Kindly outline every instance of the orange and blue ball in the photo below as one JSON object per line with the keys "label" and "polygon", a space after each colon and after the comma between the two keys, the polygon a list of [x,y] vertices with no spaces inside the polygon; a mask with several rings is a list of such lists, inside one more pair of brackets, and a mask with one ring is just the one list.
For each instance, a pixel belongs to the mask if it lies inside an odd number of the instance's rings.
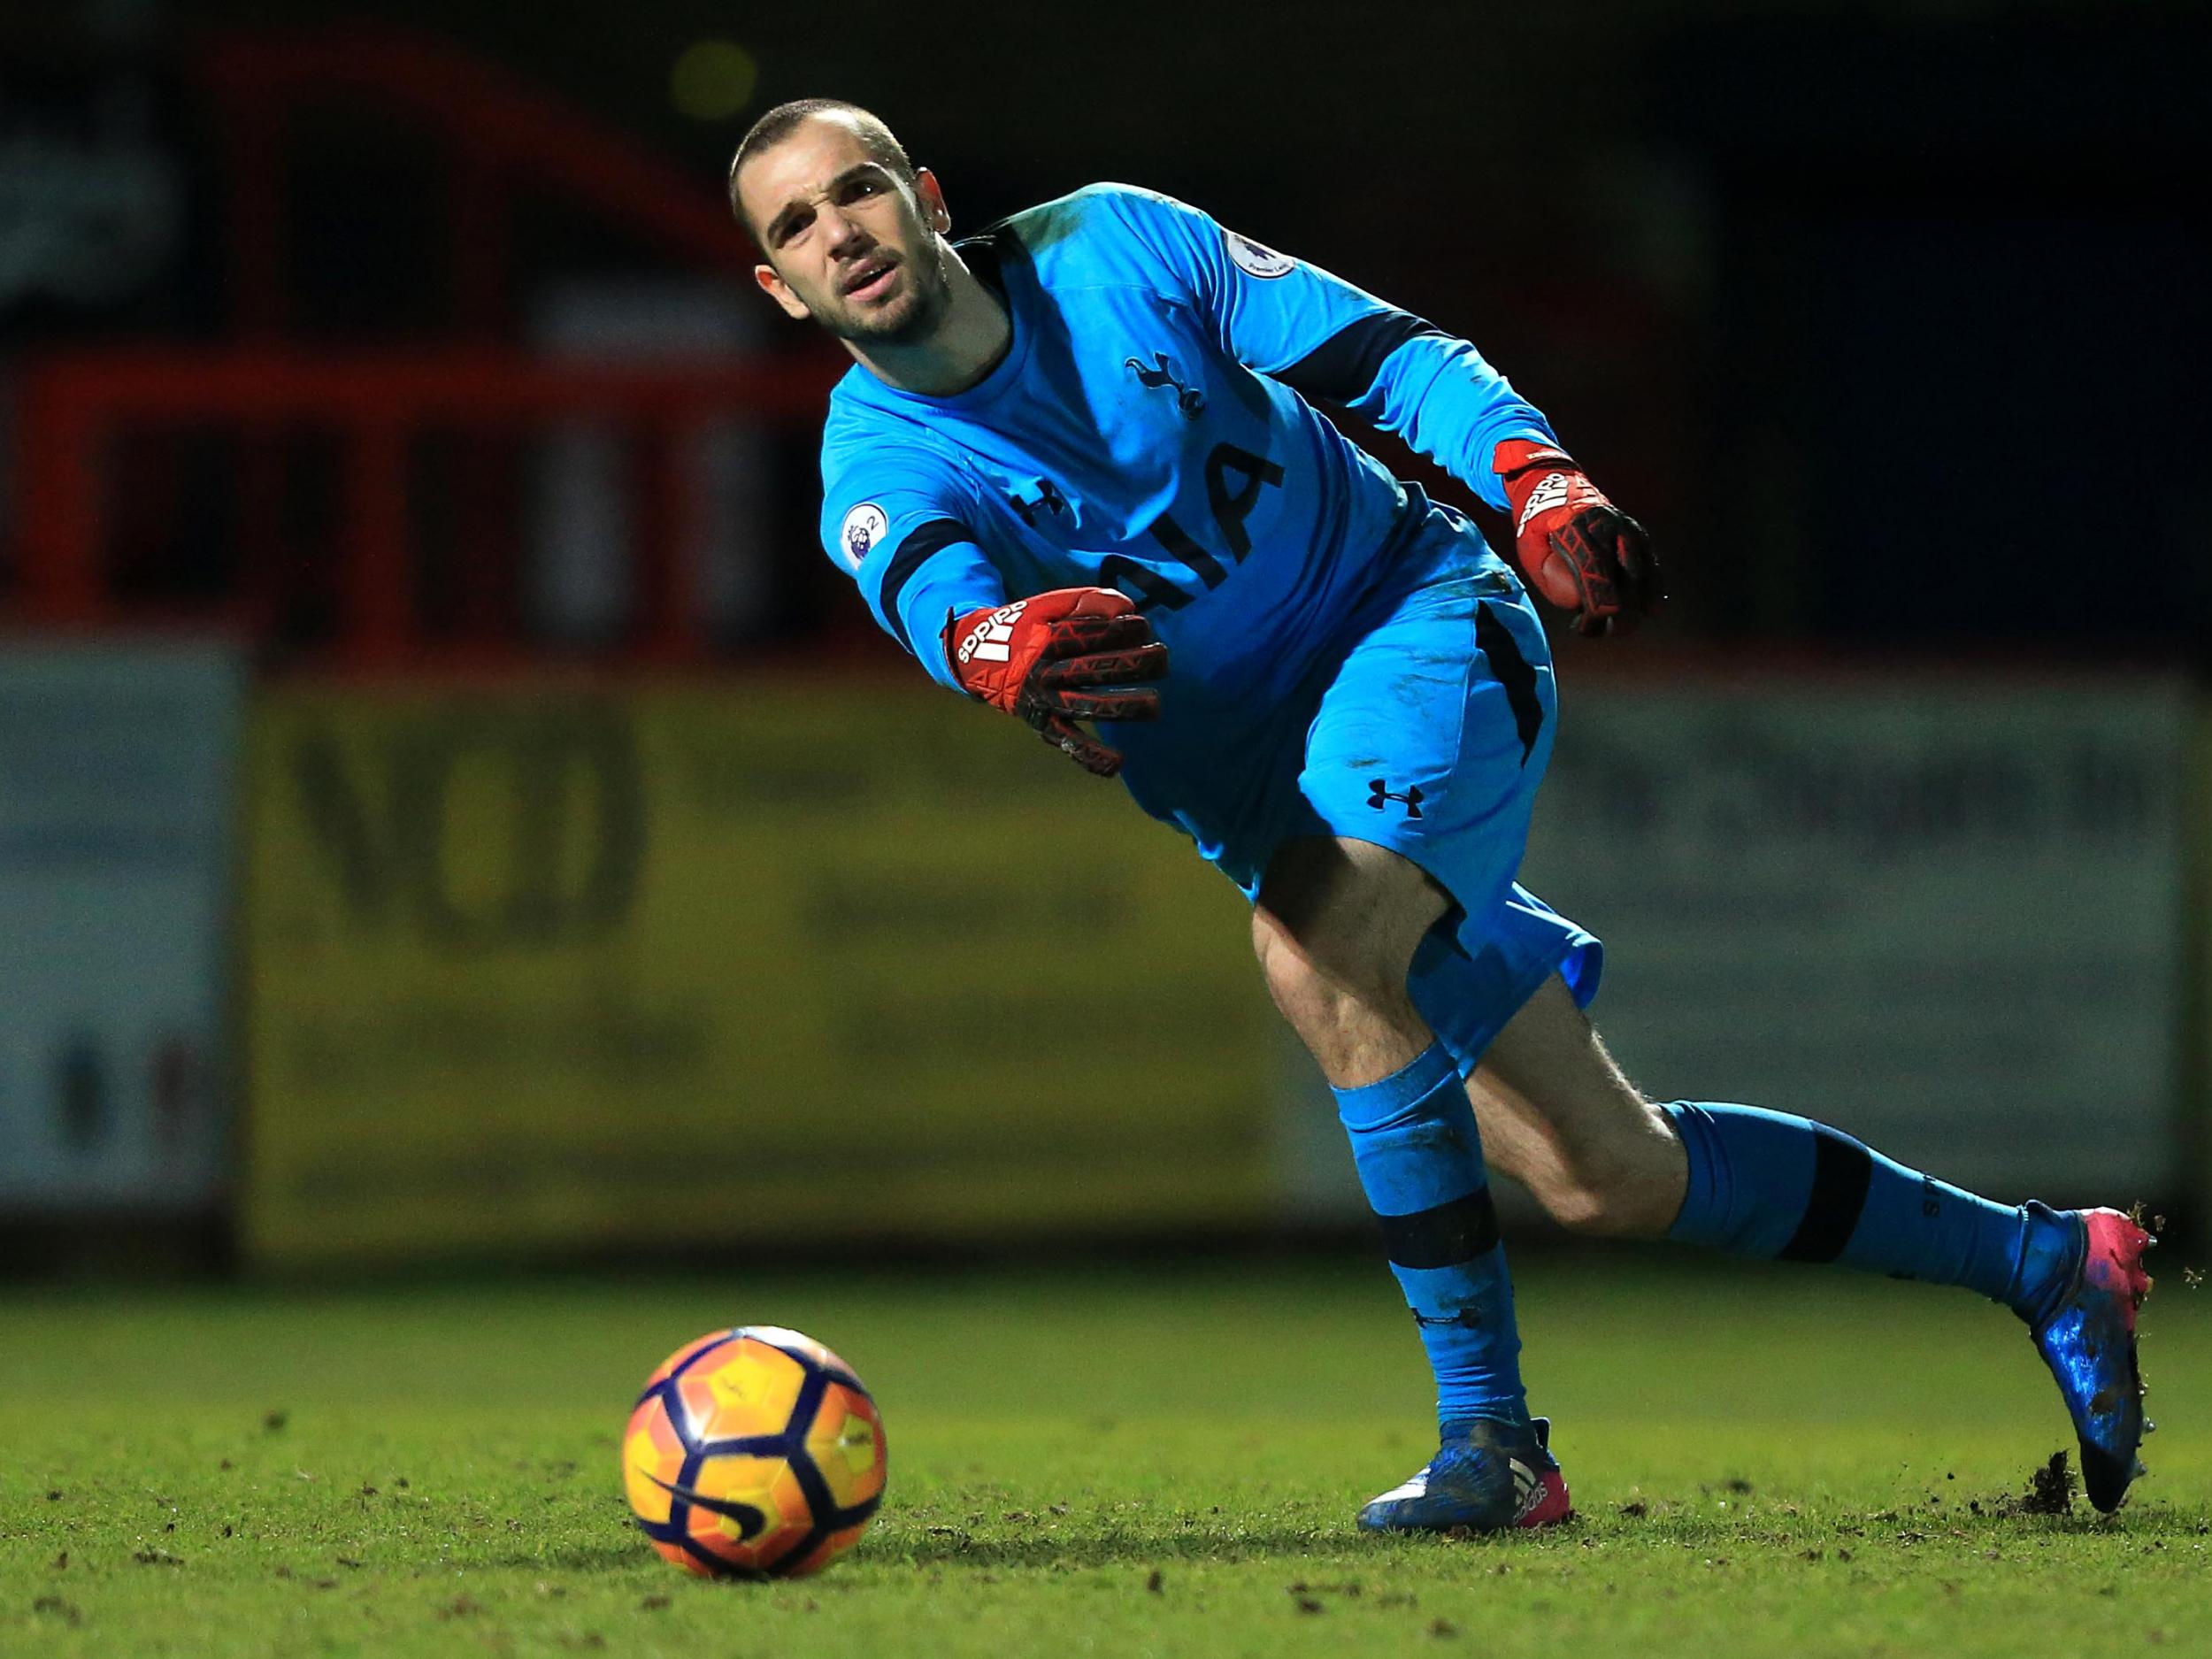
{"label": "orange and blue ball", "polygon": [[705,1335],[678,1350],[651,1375],[631,1417],[622,1446],[626,1492],[638,1522],[662,1556],[703,1577],[800,1577],[818,1571],[856,1543],[879,1505],[886,1482],[887,1447],[878,1408],[856,1373],[829,1348],[798,1333],[776,1326],[749,1326]]}

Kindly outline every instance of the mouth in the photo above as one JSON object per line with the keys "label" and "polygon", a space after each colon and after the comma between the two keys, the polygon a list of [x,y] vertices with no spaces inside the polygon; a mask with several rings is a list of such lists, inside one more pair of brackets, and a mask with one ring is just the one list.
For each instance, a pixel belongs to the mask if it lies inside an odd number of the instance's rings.
{"label": "mouth", "polygon": [[868,256],[854,272],[844,280],[840,291],[844,297],[865,301],[881,297],[890,286],[899,263],[894,257],[879,253]]}

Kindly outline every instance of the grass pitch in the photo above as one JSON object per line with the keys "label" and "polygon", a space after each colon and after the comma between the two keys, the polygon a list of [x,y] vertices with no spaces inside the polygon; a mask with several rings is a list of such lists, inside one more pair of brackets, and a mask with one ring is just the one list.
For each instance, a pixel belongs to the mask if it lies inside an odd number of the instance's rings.
{"label": "grass pitch", "polygon": [[[1581,1517],[1547,1533],[1486,1540],[1367,1539],[1350,1527],[1356,1504],[1417,1467],[1428,1451],[1426,1371],[1383,1266],[1226,1263],[1176,1270],[576,1279],[338,1291],[12,1292],[0,1322],[0,1652],[64,1655],[535,1654],[873,1655],[1471,1654],[2006,1655],[2157,1646],[2212,1652],[2212,1299],[2184,1291],[2177,1264],[2146,1312],[2154,1471],[2117,1518],[2022,1512],[2030,1473],[2072,1436],[2018,1325],[1967,1295],[1825,1272],[1532,1254],[1517,1268],[1532,1399],[1551,1416]],[[816,1579],[764,1586],[698,1582],[658,1562],[629,1524],[617,1479],[617,1438],[639,1383],[667,1350],[709,1328],[750,1321],[790,1324],[836,1346],[878,1393],[892,1447],[887,1504],[860,1549]]]}

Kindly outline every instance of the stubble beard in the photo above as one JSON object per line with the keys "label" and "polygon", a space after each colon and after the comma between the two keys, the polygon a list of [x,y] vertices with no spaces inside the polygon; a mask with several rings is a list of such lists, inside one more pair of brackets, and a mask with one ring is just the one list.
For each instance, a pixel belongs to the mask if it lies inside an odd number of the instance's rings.
{"label": "stubble beard", "polygon": [[935,331],[950,305],[951,291],[941,241],[933,234],[925,245],[902,264],[907,291],[894,306],[866,313],[849,311],[833,319],[821,319],[827,330],[839,338],[864,345],[906,346],[920,342]]}

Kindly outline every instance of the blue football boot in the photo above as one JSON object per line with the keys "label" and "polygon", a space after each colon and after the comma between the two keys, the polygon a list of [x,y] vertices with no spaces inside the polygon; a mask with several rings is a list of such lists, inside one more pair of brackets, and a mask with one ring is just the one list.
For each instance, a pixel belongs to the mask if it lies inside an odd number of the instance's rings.
{"label": "blue football boot", "polygon": [[1540,1417],[1523,1429],[1479,1417],[1444,1424],[1440,1448],[1431,1461],[1402,1485],[1370,1501],[1358,1514],[1358,1526],[1366,1531],[1440,1530],[1463,1527],[1477,1532],[1535,1527],[1563,1521],[1573,1512],[1561,1466],[1548,1451],[1549,1420]]}
{"label": "blue football boot", "polygon": [[2107,1208],[2074,1212],[2084,1230],[2085,1242],[2080,1266],[2054,1311],[2032,1326],[2032,1340],[2058,1383],[2078,1433],[2085,1490],[2094,1508],[2108,1513],[2118,1507],[2131,1480],[2144,1471],[2137,1455],[2140,1440],[2152,1426],[2144,1418],[2136,1333],[2137,1310],[2153,1286],[2142,1265],[2145,1251],[2156,1241],[2128,1216]]}

